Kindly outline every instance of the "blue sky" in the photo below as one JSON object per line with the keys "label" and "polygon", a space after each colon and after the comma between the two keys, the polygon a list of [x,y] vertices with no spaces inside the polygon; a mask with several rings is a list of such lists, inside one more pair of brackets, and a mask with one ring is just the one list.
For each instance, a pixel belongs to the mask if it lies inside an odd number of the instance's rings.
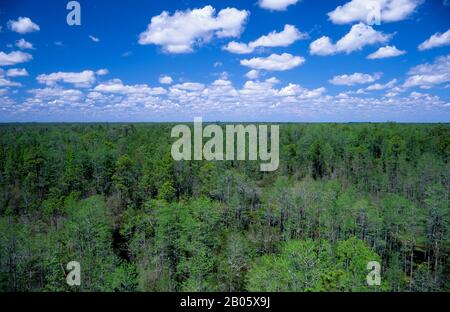
{"label": "blue sky", "polygon": [[66,21],[68,1],[43,0],[39,1],[0,1],[0,122],[38,121],[192,121],[195,115],[211,121],[329,121],[336,122],[359,121],[450,122],[450,2],[446,0],[361,0],[323,1],[299,0],[141,1],[81,0],[81,25],[69,26]]}

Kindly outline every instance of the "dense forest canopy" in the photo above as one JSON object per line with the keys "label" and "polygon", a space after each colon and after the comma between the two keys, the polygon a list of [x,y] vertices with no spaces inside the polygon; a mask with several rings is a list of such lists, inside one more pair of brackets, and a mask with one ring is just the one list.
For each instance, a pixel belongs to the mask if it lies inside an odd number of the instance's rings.
{"label": "dense forest canopy", "polygon": [[[172,124],[12,124],[0,126],[0,291],[446,291],[450,290],[450,233],[449,229],[450,145],[450,126],[446,124],[386,124],[281,124],[280,129],[280,165],[276,172],[261,172],[256,161],[174,161],[170,153]],[[81,262],[82,286],[71,287],[65,282],[65,265],[72,260]],[[381,286],[367,286],[367,261],[379,261],[381,265]]]}

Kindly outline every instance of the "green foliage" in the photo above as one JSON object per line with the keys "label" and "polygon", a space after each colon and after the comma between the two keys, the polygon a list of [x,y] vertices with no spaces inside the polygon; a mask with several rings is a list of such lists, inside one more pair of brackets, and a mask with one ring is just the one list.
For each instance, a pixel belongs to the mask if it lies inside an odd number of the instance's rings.
{"label": "green foliage", "polygon": [[335,252],[327,241],[299,240],[292,240],[285,243],[280,254],[276,255],[266,255],[257,260],[248,273],[248,290],[253,291],[367,291],[372,288],[367,285],[366,278],[368,271],[366,267],[369,261],[380,261],[380,257],[361,240],[353,238],[338,243]]}
{"label": "green foliage", "polygon": [[[403,124],[284,124],[280,127],[280,166],[276,172],[261,173],[257,161],[174,161],[170,153],[172,124],[159,124],[13,124],[0,126],[0,291],[349,291],[448,291],[450,287],[449,173],[450,139],[449,125]],[[74,260],[81,263],[81,286],[69,287],[65,281],[66,263]],[[380,261],[382,286],[367,286],[368,261]]]}
{"label": "green foliage", "polygon": [[376,261],[381,263],[381,257],[369,248],[365,242],[359,239],[352,237],[345,241],[341,241],[337,244],[335,256],[336,264],[336,269],[344,272],[339,278],[337,285],[337,290],[348,291],[367,291],[375,289],[376,291],[378,286],[368,286],[366,279],[368,273],[367,264],[372,261]]}

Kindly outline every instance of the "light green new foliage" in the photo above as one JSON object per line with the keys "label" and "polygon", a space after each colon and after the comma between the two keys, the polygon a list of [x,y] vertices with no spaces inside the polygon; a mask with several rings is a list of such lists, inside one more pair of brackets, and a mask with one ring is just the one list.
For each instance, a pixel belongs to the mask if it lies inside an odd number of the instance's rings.
{"label": "light green new foliage", "polygon": [[280,254],[263,256],[256,261],[249,271],[247,287],[248,291],[358,291],[381,290],[381,287],[375,288],[367,285],[367,265],[369,261],[380,261],[380,257],[366,245],[363,241],[356,238],[352,238],[338,243],[336,250],[332,249],[331,245],[326,241],[300,240],[293,240],[285,243]]}
{"label": "light green new foliage", "polygon": [[320,289],[321,280],[321,276],[327,272],[332,264],[330,261],[331,247],[327,242],[323,241],[318,242],[311,240],[293,240],[288,242],[284,245],[280,254],[264,256],[257,260],[248,273],[248,282],[247,287],[249,291],[308,291]]}
{"label": "light green new foliage", "polygon": [[368,291],[373,290],[378,291],[382,289],[375,285],[370,287],[367,283],[367,276],[369,272],[367,268],[367,264],[372,261],[377,261],[381,264],[381,259],[374,251],[369,248],[365,242],[359,239],[353,237],[344,241],[338,242],[335,255],[335,262],[336,260],[335,270],[343,271],[343,274],[339,278],[337,285],[337,289],[343,291]]}

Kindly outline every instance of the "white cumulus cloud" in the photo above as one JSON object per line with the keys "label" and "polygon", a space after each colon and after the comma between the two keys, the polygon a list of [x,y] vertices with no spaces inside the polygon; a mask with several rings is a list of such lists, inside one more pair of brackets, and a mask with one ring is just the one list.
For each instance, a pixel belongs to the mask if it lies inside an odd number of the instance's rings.
{"label": "white cumulus cloud", "polygon": [[372,75],[357,72],[357,73],[334,76],[329,82],[335,85],[343,85],[350,86],[358,84],[364,84],[371,83],[381,78],[382,74],[380,73],[376,73]]}
{"label": "white cumulus cloud", "polygon": [[103,75],[107,75],[109,73],[108,69],[101,69],[96,71],[96,75],[103,76]]}
{"label": "white cumulus cloud", "polygon": [[231,53],[244,54],[253,52],[256,48],[261,47],[286,47],[298,40],[307,38],[307,34],[299,31],[296,27],[292,25],[286,24],[281,32],[272,31],[271,33],[262,36],[255,40],[248,43],[241,43],[233,41],[223,48]]}
{"label": "white cumulus cloud", "polygon": [[6,73],[7,76],[12,77],[21,77],[28,76],[28,73],[26,69],[24,68],[20,69],[16,68],[10,68]]}
{"label": "white cumulus cloud", "polygon": [[253,52],[254,48],[250,47],[245,43],[235,42],[236,41],[232,41],[227,44],[227,45],[223,47],[223,49],[229,52],[237,54],[247,54]]}
{"label": "white cumulus cloud", "polygon": [[173,81],[172,77],[171,77],[167,75],[164,75],[159,77],[159,82],[162,84],[172,84],[173,82]]}
{"label": "white cumulus cloud", "polygon": [[1,78],[0,76],[0,87],[17,87],[22,85],[19,83],[14,82],[9,80],[5,78]]}
{"label": "white cumulus cloud", "polygon": [[386,47],[381,47],[376,51],[370,54],[367,58],[370,59],[378,59],[394,57],[402,55],[406,53],[406,51],[400,50],[398,49],[394,46],[384,46]]}
{"label": "white cumulus cloud", "polygon": [[436,58],[433,63],[429,64],[429,63],[422,64],[414,67],[408,72],[409,77],[408,77],[403,86],[406,87],[411,87],[418,86],[422,88],[431,88],[432,86],[448,82],[450,81],[450,53],[449,55]]}
{"label": "white cumulus cloud", "polygon": [[240,61],[241,65],[249,67],[256,70],[279,71],[283,71],[291,69],[303,64],[306,60],[300,56],[294,56],[288,53],[284,53],[282,54],[272,54],[267,57],[257,57],[249,59],[245,59]]}
{"label": "white cumulus cloud", "polygon": [[55,86],[59,82],[63,82],[67,83],[72,84],[78,87],[88,87],[92,85],[96,80],[96,73],[91,70],[85,70],[81,72],[57,72],[49,74],[42,74],[36,77],[38,82],[49,86]]}
{"label": "white cumulus cloud", "polygon": [[30,98],[25,101],[25,109],[27,109],[33,105],[45,106],[49,108],[60,107],[62,108],[76,104],[83,100],[83,94],[80,90],[72,89],[63,89],[59,87],[45,87],[47,88],[33,89],[27,91],[34,96]]}
{"label": "white cumulus cloud", "polygon": [[33,44],[29,42],[22,38],[23,39],[17,40],[15,44],[18,48],[23,49],[34,49]]}
{"label": "white cumulus cloud", "polygon": [[171,16],[167,11],[163,11],[160,15],[152,17],[151,21],[146,30],[139,35],[139,44],[144,45],[153,44],[162,46],[163,50],[170,53],[185,53],[192,52],[194,46],[208,42],[214,37],[222,38],[229,37],[238,37],[241,33],[246,20],[249,15],[248,11],[231,8],[227,8],[220,10],[216,15],[216,10],[211,6],[208,5],[200,9],[189,10],[185,11],[177,11]]}
{"label": "white cumulus cloud", "polygon": [[324,36],[314,41],[310,45],[310,54],[323,56],[327,55],[331,55],[339,53],[346,53],[348,54],[355,51],[362,50],[363,46],[385,43],[390,39],[391,35],[375,30],[370,26],[360,23],[359,24],[353,25],[350,31],[343,37],[334,44],[332,43],[330,37]]}
{"label": "white cumulus cloud", "polygon": [[19,17],[17,21],[12,20],[8,21],[8,28],[15,32],[22,34],[38,31],[40,30],[40,27],[31,20],[30,18],[26,17]]}
{"label": "white cumulus cloud", "polygon": [[339,6],[334,10],[328,14],[331,21],[336,24],[344,24],[356,22],[366,22],[372,18],[379,18],[379,22],[394,22],[403,20],[413,13],[422,0],[352,0],[341,6]]}
{"label": "white cumulus cloud", "polygon": [[287,87],[282,88],[278,91],[278,95],[280,96],[289,97],[297,97],[297,99],[307,99],[316,98],[322,96],[326,91],[327,90],[323,87],[318,88],[310,90],[303,87],[297,84],[289,83]]}
{"label": "white cumulus cloud", "polygon": [[145,84],[129,85],[124,85],[120,79],[114,79],[98,85],[94,88],[94,91],[106,93],[123,94],[132,97],[137,97],[158,95],[165,94],[166,90],[160,87],[153,88]]}
{"label": "white cumulus cloud", "polygon": [[450,29],[443,33],[436,33],[430,37],[430,38],[423,42],[417,48],[421,51],[431,49],[436,47],[440,47],[448,45],[450,45]]}
{"label": "white cumulus cloud", "polygon": [[371,91],[375,91],[387,89],[393,88],[396,84],[397,83],[397,79],[392,79],[392,80],[388,82],[385,84],[381,84],[379,83],[373,84],[367,87],[366,90]]}
{"label": "white cumulus cloud", "polygon": [[19,51],[14,51],[9,53],[1,52],[0,53],[0,66],[6,66],[13,65],[30,61],[33,58],[31,54],[26,53]]}
{"label": "white cumulus cloud", "polygon": [[189,82],[183,82],[185,83],[173,85],[172,89],[175,89],[189,91],[202,91],[205,87],[205,85],[201,83]]}
{"label": "white cumulus cloud", "polygon": [[288,6],[296,4],[299,0],[260,0],[258,5],[262,8],[270,10],[281,11],[285,11]]}
{"label": "white cumulus cloud", "polygon": [[253,69],[251,70],[245,74],[245,77],[251,80],[257,79],[258,78],[260,73],[258,72],[260,71],[256,70]]}

